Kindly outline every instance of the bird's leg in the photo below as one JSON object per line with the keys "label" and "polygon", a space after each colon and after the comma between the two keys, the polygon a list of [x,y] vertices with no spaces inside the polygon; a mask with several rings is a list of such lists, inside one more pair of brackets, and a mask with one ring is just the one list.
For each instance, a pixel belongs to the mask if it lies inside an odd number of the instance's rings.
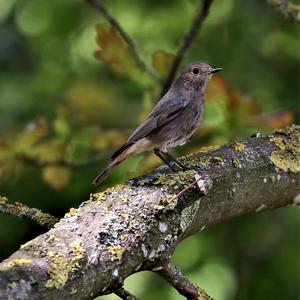
{"label": "bird's leg", "polygon": [[184,165],[170,154],[171,153],[165,152],[163,152],[166,157],[168,157],[169,161],[174,161],[183,171],[187,170],[187,167]]}
{"label": "bird's leg", "polygon": [[166,153],[164,153],[160,150],[156,148],[155,147],[154,152],[172,171],[176,172],[179,170],[177,170],[173,167],[168,159],[165,159],[167,158],[163,155]]}

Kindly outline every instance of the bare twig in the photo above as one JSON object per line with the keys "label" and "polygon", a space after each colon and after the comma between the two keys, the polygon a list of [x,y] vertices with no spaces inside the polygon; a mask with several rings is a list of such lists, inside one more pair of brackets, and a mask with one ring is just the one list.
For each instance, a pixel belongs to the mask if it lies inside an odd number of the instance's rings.
{"label": "bare twig", "polygon": [[292,3],[289,2],[291,1],[283,0],[266,0],[267,3],[273,7],[283,15],[291,21],[296,23],[300,24],[300,6]]}
{"label": "bare twig", "polygon": [[199,175],[200,174],[195,174],[195,180],[180,191],[169,201],[171,202],[175,200],[184,194],[194,186],[194,185],[198,184],[200,191],[205,195],[207,192],[207,184],[204,177]]}
{"label": "bare twig", "polygon": [[156,74],[154,70],[149,67],[141,57],[137,48],[133,40],[132,39],[120,24],[100,1],[94,0],[85,0],[86,2],[94,8],[109,22],[111,26],[115,27],[121,36],[127,44],[131,50],[134,58],[138,66],[148,74],[151,78],[160,83],[161,83],[161,81],[160,77]]}
{"label": "bare twig", "polygon": [[167,90],[168,90],[174,79],[179,66],[185,54],[191,46],[197,35],[205,18],[208,15],[210,7],[213,1],[214,0],[204,0],[200,1],[200,5],[197,9],[195,16],[192,22],[191,26],[185,35],[178,50],[176,54],[172,65],[168,75],[163,85],[161,92],[161,96],[163,96]]}
{"label": "bare twig", "polygon": [[213,300],[206,292],[195,285],[191,282],[185,277],[183,275],[179,268],[174,266],[170,264],[162,266],[162,268],[157,271],[156,272],[172,285],[179,293],[187,298],[187,299],[192,300]]}
{"label": "bare twig", "polygon": [[126,290],[125,291],[124,287],[121,287],[114,290],[114,293],[122,299],[125,300],[138,300],[138,298],[130,293]]}
{"label": "bare twig", "polygon": [[0,212],[12,215],[18,217],[26,218],[31,220],[42,226],[44,226],[48,228],[50,228],[56,223],[60,220],[59,219],[47,213],[45,213],[38,209],[34,208],[30,208],[27,206],[21,203],[17,202],[10,204],[7,199],[6,197],[1,197],[0,195]]}

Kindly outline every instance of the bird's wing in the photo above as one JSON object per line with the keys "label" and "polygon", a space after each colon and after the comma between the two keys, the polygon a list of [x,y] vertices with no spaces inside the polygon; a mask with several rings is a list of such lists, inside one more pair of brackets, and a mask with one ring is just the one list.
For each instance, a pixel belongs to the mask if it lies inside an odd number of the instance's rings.
{"label": "bird's wing", "polygon": [[170,104],[166,101],[156,106],[148,117],[132,134],[124,145],[118,150],[114,153],[112,157],[113,159],[116,157],[131,145],[143,138],[148,136],[156,131],[157,131],[165,126],[174,119],[184,110],[187,105],[187,101],[176,101],[178,103]]}
{"label": "bird's wing", "polygon": [[165,126],[180,114],[185,107],[186,106],[182,106],[178,107],[169,107],[168,111],[165,112],[161,112],[155,115],[150,115],[133,133],[129,138],[127,142],[129,143],[133,143],[137,141],[142,138],[146,137],[149,135]]}

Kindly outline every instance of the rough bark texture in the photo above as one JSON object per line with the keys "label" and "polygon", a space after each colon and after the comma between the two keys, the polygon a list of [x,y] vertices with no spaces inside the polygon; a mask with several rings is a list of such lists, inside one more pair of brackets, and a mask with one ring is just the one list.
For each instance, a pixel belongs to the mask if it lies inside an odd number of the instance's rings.
{"label": "rough bark texture", "polygon": [[218,223],[237,216],[300,203],[300,126],[294,126],[265,137],[254,137],[242,142],[226,145],[214,150],[210,150],[185,157],[180,160],[196,170],[204,179],[197,182],[209,191],[205,196],[196,184],[179,197],[173,197],[195,180],[195,170],[173,173],[164,166],[145,176],[131,180],[127,184],[114,187],[102,193],[94,193],[87,202],[82,203],[78,209],[73,209],[50,230],[24,245],[16,252],[0,264],[0,299],[91,299],[95,296],[112,292],[130,274],[144,270],[160,270],[161,265],[167,263],[177,244],[186,237],[213,224]]}
{"label": "rough bark texture", "polygon": [[300,24],[300,6],[295,4],[291,3],[291,1],[285,0],[267,0],[267,3],[274,7],[274,8],[291,21],[296,23]]}

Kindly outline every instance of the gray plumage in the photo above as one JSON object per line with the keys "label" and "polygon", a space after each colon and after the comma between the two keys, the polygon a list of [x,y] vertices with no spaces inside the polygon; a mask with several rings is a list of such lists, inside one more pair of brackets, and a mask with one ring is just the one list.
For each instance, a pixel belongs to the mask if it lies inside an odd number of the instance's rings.
{"label": "gray plumage", "polygon": [[208,80],[210,79],[213,73],[222,70],[219,68],[215,69],[204,63],[194,63],[187,66],[169,90],[160,100],[146,119],[132,134],[121,148],[114,153],[112,157],[113,161],[95,179],[93,183],[96,185],[100,184],[104,178],[110,174],[112,170],[129,156],[147,151],[154,150],[159,157],[173,169],[168,160],[172,159],[182,168],[184,167],[167,153],[168,149],[176,146],[183,145],[186,141],[196,130],[203,115],[204,105],[205,101],[204,94]]}

